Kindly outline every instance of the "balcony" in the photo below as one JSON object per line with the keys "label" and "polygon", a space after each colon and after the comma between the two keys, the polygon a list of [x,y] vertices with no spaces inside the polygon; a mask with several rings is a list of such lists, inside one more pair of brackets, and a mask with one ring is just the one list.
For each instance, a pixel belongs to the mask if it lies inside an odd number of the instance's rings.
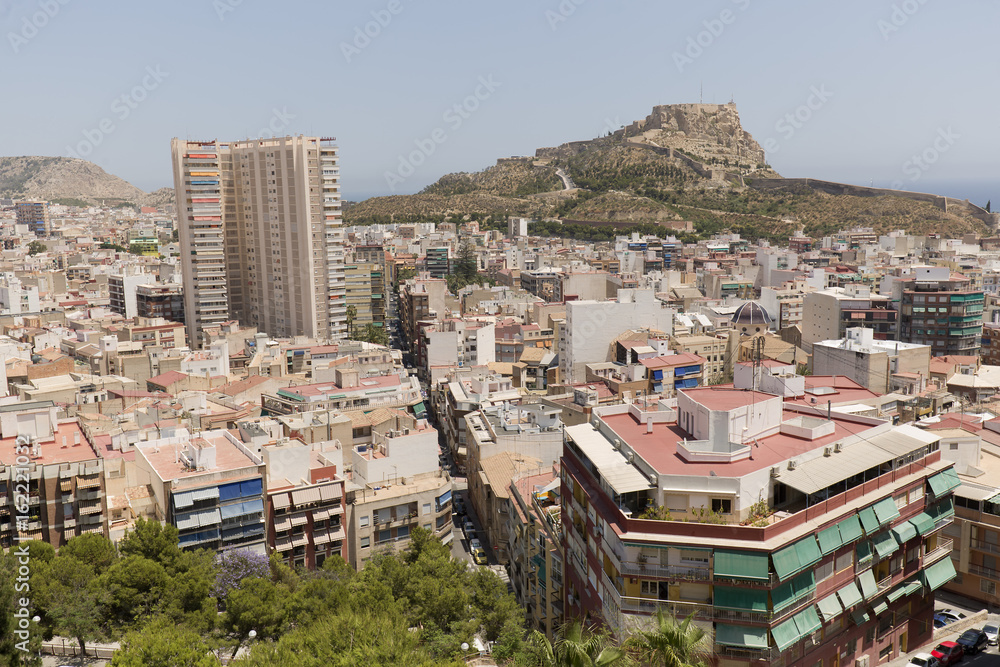
{"label": "balcony", "polygon": [[974,549],[985,551],[996,554],[1000,554],[1000,545],[994,544],[980,540],[972,539],[970,542],[970,546]]}
{"label": "balcony", "polygon": [[736,660],[753,662],[754,661],[763,661],[769,663],[774,663],[780,657],[780,653],[777,649],[773,647],[765,649],[756,649],[730,646],[719,644],[714,644],[714,651],[715,655]]}
{"label": "balcony", "polygon": [[692,581],[708,581],[711,577],[708,566],[670,565],[661,565],[657,563],[645,562],[628,562],[622,561],[621,566],[622,573],[635,577],[648,577],[665,578]]}
{"label": "balcony", "polygon": [[977,565],[969,564],[969,572],[973,574],[991,579],[995,581],[1000,581],[1000,570],[984,567]]}
{"label": "balcony", "polygon": [[923,555],[923,566],[925,567],[951,553],[953,548],[953,540],[949,539],[940,539],[937,547]]}

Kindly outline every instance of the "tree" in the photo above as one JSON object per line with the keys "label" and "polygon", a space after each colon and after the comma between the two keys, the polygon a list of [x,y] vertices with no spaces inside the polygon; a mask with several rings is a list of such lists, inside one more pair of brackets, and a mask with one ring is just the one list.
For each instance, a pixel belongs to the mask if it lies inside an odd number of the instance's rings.
{"label": "tree", "polygon": [[217,575],[213,593],[218,599],[225,600],[232,590],[239,589],[242,581],[252,578],[270,578],[271,572],[270,562],[267,555],[254,553],[247,549],[234,550],[221,554],[218,559]]}
{"label": "tree", "polygon": [[348,334],[348,338],[351,339],[353,336],[353,323],[357,317],[357,308],[353,305],[348,305],[346,309],[346,314]]}
{"label": "tree", "polygon": [[105,608],[109,619],[124,624],[130,624],[151,613],[159,604],[165,592],[169,577],[164,567],[159,562],[137,555],[130,555],[113,564],[101,578],[102,587],[106,594]]}
{"label": "tree", "polygon": [[42,241],[34,240],[29,243],[27,248],[29,256],[33,256],[46,251],[47,247]]}
{"label": "tree", "polygon": [[248,578],[241,582],[240,588],[231,591],[226,601],[226,613],[223,627],[241,642],[248,637],[250,630],[255,630],[259,638],[276,638],[281,634],[285,624],[285,609],[289,596],[287,590],[268,579],[258,578]]}
{"label": "tree", "polygon": [[632,634],[626,643],[627,647],[633,650],[644,663],[665,667],[705,667],[706,652],[702,644],[705,638],[705,630],[692,624],[693,614],[678,624],[675,619],[659,608],[655,620],[655,626],[650,630],[641,630]]}
{"label": "tree", "polygon": [[92,566],[96,574],[100,575],[110,567],[118,558],[118,554],[113,543],[104,536],[93,533],[85,533],[85,534],[71,538],[60,551],[60,556],[69,556]]}
{"label": "tree", "polygon": [[560,630],[555,642],[550,642],[545,635],[536,630],[531,633],[531,642],[537,650],[535,660],[544,667],[609,667],[615,665],[624,665],[628,663],[628,655],[620,648],[611,646],[606,634],[587,630],[580,621],[574,621],[563,626]]}
{"label": "tree", "polygon": [[360,332],[356,333],[351,339],[371,343],[388,347],[390,344],[389,337],[384,327],[371,323],[367,323]]}
{"label": "tree", "polygon": [[85,650],[86,641],[95,639],[99,633],[100,615],[98,611],[102,600],[101,587],[92,567],[88,564],[69,556],[57,556],[39,572],[39,584],[33,584],[33,590],[37,591],[36,599],[46,618],[56,632],[76,638],[82,650]]}
{"label": "tree", "polygon": [[157,617],[142,628],[126,635],[119,650],[115,652],[111,663],[112,667],[216,667],[220,662],[211,651],[208,645],[197,632],[176,624],[171,620],[163,617]]}
{"label": "tree", "polygon": [[119,550],[122,556],[138,555],[157,562],[168,568],[172,568],[181,554],[178,544],[178,528],[168,525],[164,525],[155,520],[149,520],[139,517],[136,521],[134,528],[123,537],[119,544]]}

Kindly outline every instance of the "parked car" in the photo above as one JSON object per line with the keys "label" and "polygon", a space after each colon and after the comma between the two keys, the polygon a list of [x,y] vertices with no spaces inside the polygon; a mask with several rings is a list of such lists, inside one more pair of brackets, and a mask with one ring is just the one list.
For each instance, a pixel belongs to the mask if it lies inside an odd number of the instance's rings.
{"label": "parked car", "polygon": [[995,625],[986,625],[983,629],[983,631],[986,635],[990,645],[998,645],[998,633],[1000,633],[1000,628]]}
{"label": "parked car", "polygon": [[973,629],[966,630],[958,639],[957,643],[962,646],[966,654],[974,654],[986,649],[989,645],[988,639],[985,633],[980,629]]}
{"label": "parked car", "polygon": [[956,612],[949,608],[950,609],[943,609],[939,610],[935,613],[935,617],[939,616],[947,620],[948,623],[954,622],[966,618],[965,614],[960,612]]}
{"label": "parked car", "polygon": [[467,538],[472,539],[475,534],[475,527],[473,523],[470,519],[466,518],[463,524],[463,530],[467,537]]}
{"label": "parked car", "polygon": [[943,641],[930,654],[940,662],[942,667],[948,667],[962,660],[965,654],[963,647],[957,643],[952,641]]}
{"label": "parked car", "polygon": [[478,565],[485,565],[487,562],[486,552],[481,543],[478,539],[470,539],[470,552],[474,562]]}
{"label": "parked car", "polygon": [[934,629],[939,629],[944,627],[950,623],[951,621],[945,617],[940,616],[935,614],[933,621],[933,625]]}
{"label": "parked car", "polygon": [[905,667],[940,667],[940,663],[937,658],[928,653],[918,653],[909,660]]}
{"label": "parked car", "polygon": [[466,513],[465,506],[464,502],[459,498],[455,498],[453,501],[453,512],[459,515],[463,515]]}

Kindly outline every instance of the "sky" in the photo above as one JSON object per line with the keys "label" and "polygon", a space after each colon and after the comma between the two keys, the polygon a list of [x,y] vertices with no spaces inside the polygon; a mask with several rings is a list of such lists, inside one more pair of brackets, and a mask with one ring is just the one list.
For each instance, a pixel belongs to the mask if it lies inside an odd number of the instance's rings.
{"label": "sky", "polygon": [[481,170],[504,156],[532,154],[536,148],[596,137],[649,114],[655,104],[736,102],[745,128],[768,150],[768,161],[781,174],[946,194],[979,202],[1000,197],[998,60],[995,38],[1000,4],[984,0],[843,0],[839,2],[755,0],[506,0],[502,2],[443,0],[357,0],[347,1],[177,0],[162,2],[55,0],[0,0],[0,50],[5,94],[0,105],[0,154],[82,157],[148,191],[172,184],[169,147],[171,137],[228,140],[286,134],[334,136],[341,150],[342,191],[346,199],[416,192],[449,172]]}

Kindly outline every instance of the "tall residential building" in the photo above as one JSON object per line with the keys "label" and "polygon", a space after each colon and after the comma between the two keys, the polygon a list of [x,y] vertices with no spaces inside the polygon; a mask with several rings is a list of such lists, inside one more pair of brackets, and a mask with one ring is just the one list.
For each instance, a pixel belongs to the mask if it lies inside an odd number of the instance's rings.
{"label": "tall residential building", "polygon": [[597,617],[619,637],[647,622],[659,610],[703,628],[721,665],[771,664],[785,666],[876,664],[896,658],[933,639],[934,591],[956,576],[950,541],[942,536],[954,515],[952,491],[960,484],[951,462],[942,459],[938,436],[918,429],[829,411],[807,402],[795,378],[784,378],[776,389],[789,397],[737,388],[699,388],[680,390],[676,404],[594,407],[592,422],[567,427],[561,487],[567,617]]}
{"label": "tall residential building", "polygon": [[871,293],[869,286],[849,285],[845,287],[834,287],[806,294],[803,299],[802,334],[802,347],[808,352],[812,352],[812,345],[820,341],[844,339],[848,327],[864,327],[872,329],[875,340],[890,340],[896,337],[897,312],[893,309],[890,297]]}
{"label": "tall residential building", "polygon": [[290,136],[280,138],[247,140],[230,143],[172,140],[172,150],[188,331],[192,344],[203,344],[203,329],[234,318],[278,338],[299,335],[322,338],[341,338],[346,332],[343,238],[341,227],[338,149],[329,138]]}
{"label": "tall residential building", "polygon": [[44,237],[50,232],[50,221],[48,203],[44,201],[26,201],[15,203],[16,224],[24,224],[29,226],[30,231],[39,237]]}
{"label": "tall residential building", "polygon": [[901,291],[900,310],[899,341],[931,345],[934,356],[955,355],[979,355],[983,325],[983,312],[985,296],[981,289],[975,289],[970,278],[950,271],[947,267],[916,267],[914,277],[898,282]]}

